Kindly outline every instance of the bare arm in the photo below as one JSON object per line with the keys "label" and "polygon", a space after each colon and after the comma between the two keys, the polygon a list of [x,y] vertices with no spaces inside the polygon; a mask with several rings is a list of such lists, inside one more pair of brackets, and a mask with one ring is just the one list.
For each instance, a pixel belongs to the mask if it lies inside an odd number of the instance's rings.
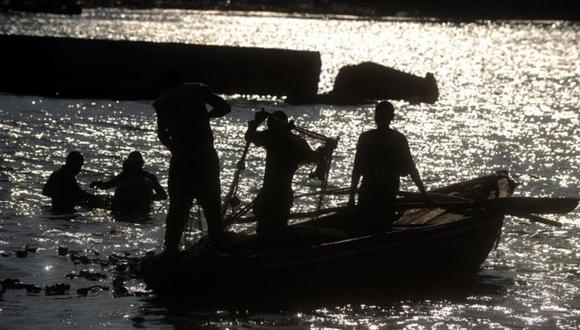
{"label": "bare arm", "polygon": [[362,173],[361,165],[362,157],[362,147],[361,138],[359,137],[357,144],[355,158],[352,172],[351,177],[351,181],[349,199],[348,203],[349,207],[353,207],[355,203],[355,196]]}
{"label": "bare arm", "polygon": [[155,175],[151,174],[152,173],[145,172],[145,174],[153,184],[153,189],[155,193],[153,197],[154,200],[163,200],[167,199],[168,196],[164,189],[159,182]]}
{"label": "bare arm", "polygon": [[431,201],[426,192],[426,190],[420,176],[419,172],[413,159],[406,138],[404,140],[407,156],[407,161],[408,173],[415,184],[418,188],[421,193],[427,204],[431,204]]}
{"label": "bare arm", "polygon": [[257,127],[270,115],[263,109],[255,114],[255,119],[248,122],[248,128],[244,136],[246,141],[251,142],[259,146],[264,146],[267,141],[266,140],[263,133],[257,131]]}
{"label": "bare arm", "polygon": [[170,150],[171,150],[171,140],[169,132],[168,127],[163,117],[163,116],[158,113],[157,120],[157,134],[160,141],[164,146]]}
{"label": "bare arm", "polygon": [[212,106],[212,109],[208,113],[209,117],[212,118],[222,117],[231,112],[231,106],[221,97],[211,92],[209,92],[206,98],[206,103]]}
{"label": "bare arm", "polygon": [[42,194],[45,196],[51,197],[52,193],[52,186],[53,184],[51,178],[52,180],[52,176],[51,176],[44,185],[42,189]]}
{"label": "bare arm", "polygon": [[96,187],[100,189],[109,189],[118,185],[122,174],[120,174],[107,181],[95,181],[90,184],[90,188]]}
{"label": "bare arm", "polygon": [[410,175],[413,181],[420,191],[423,196],[427,199],[427,195],[426,190],[422,181],[419,173],[414,163],[413,166],[411,170]]}

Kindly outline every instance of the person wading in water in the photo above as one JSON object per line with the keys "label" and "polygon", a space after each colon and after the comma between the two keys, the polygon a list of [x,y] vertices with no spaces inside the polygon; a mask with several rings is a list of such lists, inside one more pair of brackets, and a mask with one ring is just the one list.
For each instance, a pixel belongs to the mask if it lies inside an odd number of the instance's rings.
{"label": "person wading in water", "polygon": [[351,180],[351,186],[349,202],[349,207],[353,208],[355,204],[355,195],[359,181],[362,175],[362,181],[358,196],[358,211],[367,221],[366,225],[369,232],[378,232],[390,229],[395,217],[395,212],[393,205],[400,186],[400,177],[410,175],[428,204],[431,204],[415,164],[412,158],[407,139],[402,133],[390,128],[390,124],[394,117],[394,107],[389,101],[382,101],[375,106],[375,121],[377,128],[364,132],[359,136]]}
{"label": "person wading in water", "polygon": [[79,174],[84,163],[84,157],[77,151],[73,151],[68,154],[64,165],[52,173],[43,187],[42,194],[51,198],[51,204],[53,212],[64,213],[73,213],[75,205],[88,204],[98,204],[103,201],[97,196],[91,194],[80,188],[75,178]]}
{"label": "person wading in water", "polygon": [[142,154],[138,151],[134,151],[129,154],[127,158],[123,163],[122,172],[113,178],[107,181],[95,181],[90,184],[91,187],[96,187],[100,189],[107,189],[116,187],[111,207],[113,212],[124,215],[144,214],[149,212],[153,201],[166,199],[167,195],[165,191],[154,174],[148,172],[143,169],[144,161]]}
{"label": "person wading in water", "polygon": [[[220,212],[220,196],[219,159],[213,144],[213,135],[210,124],[210,119],[224,116],[231,111],[230,105],[221,97],[213,93],[209,87],[201,83],[184,83],[179,70],[174,67],[165,71],[162,78],[163,92],[153,104],[157,115],[158,136],[162,144],[171,151],[168,184],[170,204],[166,222],[165,247],[167,252],[177,252],[186,221],[195,198],[203,209],[208,225],[208,236],[210,244],[217,245],[222,228]],[[206,107],[206,103],[213,107],[209,112]]]}

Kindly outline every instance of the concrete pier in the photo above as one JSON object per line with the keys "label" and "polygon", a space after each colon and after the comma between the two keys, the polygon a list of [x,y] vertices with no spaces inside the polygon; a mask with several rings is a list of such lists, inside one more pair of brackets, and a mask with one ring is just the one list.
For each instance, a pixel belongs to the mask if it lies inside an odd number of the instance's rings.
{"label": "concrete pier", "polygon": [[154,99],[160,92],[159,83],[160,74],[167,66],[176,66],[182,69],[186,80],[205,82],[217,93],[232,94],[284,95],[294,97],[311,97],[317,94],[321,65],[320,53],[316,52],[273,49],[145,42],[3,35],[0,38],[0,91],[13,93],[74,98],[148,99]]}

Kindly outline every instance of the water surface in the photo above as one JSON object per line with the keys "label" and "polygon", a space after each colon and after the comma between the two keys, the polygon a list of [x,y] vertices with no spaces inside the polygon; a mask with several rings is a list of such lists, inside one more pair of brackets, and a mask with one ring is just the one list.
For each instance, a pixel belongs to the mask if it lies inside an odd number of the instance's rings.
{"label": "water surface", "polygon": [[[105,211],[80,209],[75,215],[65,218],[52,216],[40,191],[49,174],[59,166],[69,150],[78,149],[86,156],[85,171],[79,175],[79,182],[88,189],[88,182],[118,173],[123,159],[131,150],[142,150],[148,171],[156,173],[165,187],[169,153],[156,141],[155,116],[149,100],[126,102],[111,100],[70,100],[1,94],[0,99],[0,243],[0,249],[11,256],[0,258],[0,278],[15,278],[41,286],[62,282],[71,284],[70,295],[52,296],[27,294],[22,290],[8,290],[0,301],[1,324],[9,328],[48,326],[53,327],[164,327],[179,326],[242,327],[278,326],[328,328],[389,326],[416,328],[447,327],[539,327],[578,328],[580,321],[580,216],[576,210],[572,214],[548,216],[565,224],[558,230],[507,216],[501,243],[490,255],[474,285],[441,288],[432,292],[392,298],[375,291],[366,298],[268,308],[270,302],[248,309],[220,311],[171,311],[144,296],[115,297],[111,291],[93,292],[86,297],[76,295],[76,289],[96,284],[84,279],[65,279],[65,274],[86,269],[105,273],[108,277],[98,282],[109,287],[118,274],[111,266],[73,264],[69,258],[56,254],[59,245],[92,257],[105,259],[111,255],[141,256],[145,251],[161,249],[166,202],[157,203],[149,219],[137,223],[118,221]],[[578,196],[580,135],[578,101],[580,97],[579,24],[563,22],[512,22],[442,23],[321,17],[292,17],[264,14],[240,14],[171,10],[134,11],[111,9],[86,10],[80,18],[51,15],[0,16],[0,33],[270,47],[321,51],[323,69],[319,91],[329,91],[340,66],[370,60],[418,75],[434,72],[442,95],[435,105],[396,103],[397,113],[393,126],[408,136],[415,159],[427,187],[437,187],[506,168],[520,184],[517,194],[533,196]],[[222,168],[222,188],[228,186],[243,145],[243,132],[256,109],[284,110],[302,126],[329,136],[341,136],[330,178],[331,187],[348,186],[356,139],[363,130],[372,128],[372,105],[341,107],[324,105],[290,106],[279,100],[227,95],[233,106],[231,115],[212,121]],[[240,198],[248,202],[255,194],[263,173],[264,152],[252,147],[240,187]],[[294,189],[300,192],[316,191],[321,184],[307,177],[311,167],[304,167],[296,175]],[[124,282],[130,294],[147,291],[139,280]],[[26,258],[16,258],[13,253],[27,245],[38,248]],[[295,210],[313,209],[314,198],[296,201]],[[327,207],[346,202],[339,196],[325,200]],[[403,189],[415,190],[408,178],[403,180]]]}

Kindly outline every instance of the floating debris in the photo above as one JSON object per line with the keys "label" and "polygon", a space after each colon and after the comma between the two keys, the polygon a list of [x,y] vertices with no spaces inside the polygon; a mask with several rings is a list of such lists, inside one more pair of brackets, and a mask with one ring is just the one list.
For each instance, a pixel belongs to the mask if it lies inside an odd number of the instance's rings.
{"label": "floating debris", "polygon": [[2,285],[3,285],[5,289],[24,289],[26,288],[26,284],[22,283],[19,279],[15,279],[7,278],[2,281]]}
{"label": "floating debris", "polygon": [[98,281],[98,280],[107,278],[107,275],[102,273],[95,272],[88,270],[81,270],[78,274],[74,272],[73,272],[66,275],[64,276],[69,279],[73,279],[79,277],[87,279],[93,281]]}
{"label": "floating debris", "polygon": [[56,284],[48,286],[45,287],[45,292],[47,296],[56,295],[63,295],[67,294],[70,289],[70,285],[62,283],[56,283]]}
{"label": "floating debris", "polygon": [[58,255],[63,256],[67,256],[69,253],[69,249],[66,247],[58,247]]}
{"label": "floating debris", "polygon": [[29,293],[40,293],[42,289],[41,287],[32,284],[28,284],[24,283],[17,279],[15,279],[7,278],[0,282],[1,286],[0,293],[4,292],[7,289],[18,289],[16,290],[25,289]]}
{"label": "floating debris", "polygon": [[38,247],[31,246],[27,244],[25,247],[25,251],[27,251],[29,253],[36,253],[38,249]]}
{"label": "floating debris", "polygon": [[16,257],[20,258],[24,258],[28,256],[28,251],[26,250],[20,250],[16,251]]}
{"label": "floating debris", "polygon": [[120,276],[115,278],[112,282],[113,288],[113,292],[115,297],[125,296],[129,295],[129,291],[125,288],[124,283],[127,279],[122,276]]}
{"label": "floating debris", "polygon": [[94,286],[83,288],[81,288],[77,289],[77,293],[78,295],[87,296],[89,292],[107,291],[111,289],[107,286],[99,285],[92,285]]}
{"label": "floating debris", "polygon": [[41,292],[42,288],[38,286],[31,284],[27,284],[26,287],[26,291],[29,293],[39,294]]}

